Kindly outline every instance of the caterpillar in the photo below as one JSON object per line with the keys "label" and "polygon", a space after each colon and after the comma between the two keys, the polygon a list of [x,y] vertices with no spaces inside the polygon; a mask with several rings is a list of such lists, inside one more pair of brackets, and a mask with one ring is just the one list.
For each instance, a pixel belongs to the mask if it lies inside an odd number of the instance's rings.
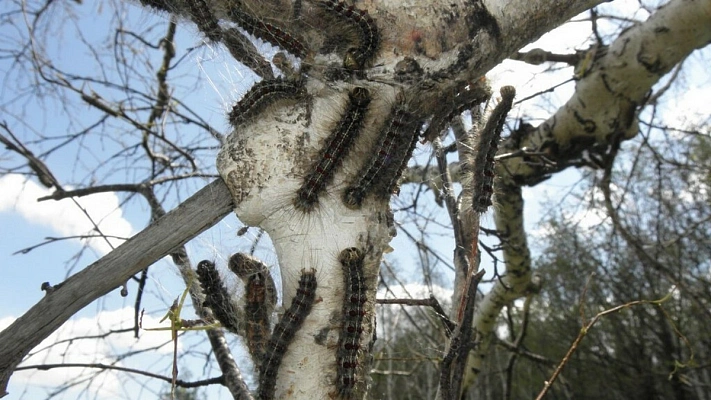
{"label": "caterpillar", "polygon": [[236,334],[240,331],[237,318],[238,312],[225,287],[213,262],[206,260],[198,262],[197,269],[197,276],[201,287],[206,298],[202,305],[211,309],[216,319],[228,330]]}
{"label": "caterpillar", "polygon": [[306,57],[308,53],[308,49],[302,39],[294,36],[283,29],[271,23],[265,22],[256,17],[248,14],[234,6],[229,12],[231,19],[250,34],[271,44],[281,48],[302,59]]}
{"label": "caterpillar", "polygon": [[343,197],[343,201],[346,206],[353,209],[359,208],[367,194],[379,186],[386,191],[388,196],[392,191],[391,183],[397,180],[402,170],[402,163],[406,163],[412,152],[411,145],[417,141],[417,130],[420,124],[415,115],[408,111],[401,103],[393,107],[389,119],[386,123],[376,146],[377,150],[372,153],[369,160],[364,165],[356,176],[359,177],[357,183],[346,188]]}
{"label": "caterpillar", "polygon": [[345,111],[337,125],[327,139],[326,144],[320,152],[319,159],[313,167],[313,171],[306,176],[293,201],[295,207],[304,212],[309,212],[313,210],[320,194],[331,181],[336,170],[341,164],[343,159],[348,153],[361,129],[370,101],[370,95],[368,90],[362,87],[357,87],[349,93],[349,100]]}
{"label": "caterpillar", "polygon": [[337,354],[337,377],[336,386],[340,396],[347,399],[353,398],[353,393],[357,379],[356,375],[359,362],[361,335],[363,331],[363,320],[366,314],[365,307],[367,300],[367,284],[364,272],[364,254],[359,248],[351,247],[342,251],[339,256],[339,261],[343,267],[344,287],[344,296],[342,312],[342,326],[339,335]]}
{"label": "caterpillar", "polygon": [[[469,83],[457,82],[455,87],[465,87],[460,91],[439,99],[440,104],[436,106],[435,114],[423,135],[425,140],[430,142],[437,138],[455,116],[459,115],[466,110],[482,103],[491,97],[491,91],[485,78],[483,77],[473,84]],[[450,108],[444,108],[453,102],[454,106]]]}
{"label": "caterpillar", "polygon": [[245,254],[237,253],[231,256],[228,264],[231,271],[237,275],[245,284],[245,302],[244,306],[245,334],[248,349],[256,366],[260,368],[259,362],[262,358],[270,330],[269,318],[276,304],[277,297],[275,285],[266,265],[257,259]]}
{"label": "caterpillar", "polygon": [[512,106],[516,92],[514,87],[510,86],[504,86],[499,90],[502,98],[491,113],[484,128],[479,135],[478,144],[473,163],[474,170],[473,181],[473,185],[474,191],[472,203],[472,208],[475,212],[484,213],[488,207],[492,204],[491,199],[493,192],[493,182],[495,174],[494,166],[495,162],[495,158],[498,148],[498,143],[506,117]]}
{"label": "caterpillar", "polygon": [[317,284],[315,270],[302,271],[297,290],[290,306],[276,325],[263,354],[259,376],[259,387],[257,395],[258,399],[267,400],[274,398],[275,387],[278,370],[284,355],[288,347],[293,340],[297,332],[310,312],[315,300],[315,295]]}
{"label": "caterpillar", "polygon": [[174,11],[172,5],[171,5],[169,0],[140,0],[140,1],[143,5],[148,6],[157,10],[162,11],[169,12],[169,13]]}
{"label": "caterpillar", "polygon": [[337,18],[355,26],[359,36],[359,47],[353,47],[347,50],[346,56],[344,58],[344,68],[351,70],[362,70],[373,58],[377,52],[380,40],[379,32],[374,20],[370,16],[367,11],[358,9],[341,1],[333,0],[320,0],[317,4],[324,9],[334,14]]}
{"label": "caterpillar", "polygon": [[235,127],[248,121],[263,111],[270,105],[282,99],[287,99],[291,98],[298,99],[303,98],[307,93],[302,79],[293,80],[277,78],[270,80],[263,80],[255,84],[232,109],[229,115],[229,121]]}
{"label": "caterpillar", "polygon": [[419,127],[421,126],[421,121],[418,120],[414,132],[410,132],[410,137],[405,137],[406,141],[400,142],[395,152],[395,156],[393,161],[382,175],[381,180],[382,187],[377,193],[382,199],[387,199],[396,191],[399,195],[398,182],[404,170],[416,147],[418,140]]}
{"label": "caterpillar", "polygon": [[193,20],[196,24],[201,32],[202,32],[212,41],[217,42],[221,40],[222,36],[222,32],[217,19],[209,8],[205,0],[192,0],[187,2],[188,10]]}

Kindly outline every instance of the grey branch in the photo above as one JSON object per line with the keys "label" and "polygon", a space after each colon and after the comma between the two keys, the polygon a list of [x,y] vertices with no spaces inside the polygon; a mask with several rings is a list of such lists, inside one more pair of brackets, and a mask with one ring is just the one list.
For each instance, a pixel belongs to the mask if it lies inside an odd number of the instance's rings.
{"label": "grey branch", "polygon": [[0,349],[0,397],[5,396],[9,379],[15,368],[29,352],[33,348],[58,328],[73,315],[96,299],[119,287],[133,275],[169,254],[177,247],[182,245],[205,230],[216,224],[232,210],[232,200],[227,188],[221,180],[216,180],[199,191],[183,203],[110,253],[65,281],[59,289],[43,297],[39,302],[0,333],[0,343],[4,343]]}

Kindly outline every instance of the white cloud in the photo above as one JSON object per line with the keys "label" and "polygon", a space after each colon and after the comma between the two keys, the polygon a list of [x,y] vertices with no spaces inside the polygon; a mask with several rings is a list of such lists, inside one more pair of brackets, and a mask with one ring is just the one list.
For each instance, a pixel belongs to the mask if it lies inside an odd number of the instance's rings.
{"label": "white cloud", "polygon": [[[31,223],[45,226],[50,228],[61,235],[68,236],[95,234],[93,225],[81,209],[70,199],[56,201],[50,200],[37,203],[38,198],[50,195],[52,191],[40,186],[34,182],[18,174],[9,174],[0,178],[0,212],[16,212]],[[123,218],[118,197],[112,193],[101,193],[75,199],[106,235],[128,238],[132,235],[134,231],[130,223]],[[89,246],[102,255],[111,251],[111,247],[103,238],[93,238],[88,240]],[[115,247],[121,244],[123,240],[110,238],[110,242]]]}
{"label": "white cloud", "polygon": [[[142,370],[151,369],[157,364],[151,361],[150,366],[141,363],[140,357],[130,357],[120,360],[119,355],[148,349],[147,356],[154,361],[158,355],[165,356],[164,360],[172,357],[173,345],[164,345],[171,337],[170,331],[142,331],[139,339],[135,339],[131,333],[111,334],[101,338],[81,339],[76,338],[102,335],[112,330],[126,329],[133,326],[133,308],[126,307],[121,309],[101,312],[95,317],[75,318],[70,320],[54,332],[32,351],[20,366],[44,364],[81,364],[100,363]],[[46,371],[34,369],[19,371],[14,374],[11,382],[17,390],[22,387],[55,390],[69,383],[84,380],[101,370],[94,368],[80,368],[57,368]],[[128,372],[106,370],[98,375],[88,388],[85,384],[80,384],[77,389],[86,388],[101,398],[116,398],[126,391]],[[166,326],[166,323],[160,324],[159,319],[147,315],[142,318],[145,327]],[[15,320],[14,316],[0,319],[0,329],[4,329]],[[178,352],[183,348],[178,340]],[[70,398],[73,394],[67,393],[64,398]],[[159,344],[164,346],[154,350]],[[156,371],[165,375],[166,371]]]}

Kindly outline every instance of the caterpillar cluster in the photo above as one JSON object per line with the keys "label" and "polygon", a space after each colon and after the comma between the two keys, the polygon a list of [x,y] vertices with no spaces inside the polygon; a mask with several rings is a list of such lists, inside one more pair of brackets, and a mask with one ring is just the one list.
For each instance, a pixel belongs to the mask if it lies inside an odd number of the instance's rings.
{"label": "caterpillar cluster", "polygon": [[[309,59],[313,52],[306,40],[289,29],[299,25],[298,21],[303,18],[318,18],[324,15],[310,16],[303,16],[301,0],[293,1],[293,9],[290,13],[281,15],[287,22],[268,22],[258,15],[254,14],[241,0],[219,4],[223,12],[209,8],[214,5],[206,0],[190,0],[183,2],[173,2],[166,0],[140,0],[144,5],[162,11],[179,13],[188,16],[210,41],[217,42],[223,41],[239,61],[244,61],[245,56],[238,51],[241,46],[235,40],[233,28],[222,29],[216,14],[223,14],[233,23],[252,35],[290,53],[303,60]],[[347,49],[343,59],[344,69],[352,71],[362,71],[377,55],[381,39],[379,30],[374,20],[366,10],[362,10],[343,1],[333,0],[312,0],[315,5],[354,33],[353,44]],[[262,76],[271,76],[270,71],[263,71],[268,74]],[[231,35],[226,33],[232,31]]]}
{"label": "caterpillar cluster", "polygon": [[472,208],[475,212],[484,213],[487,209],[492,204],[491,199],[493,192],[493,182],[495,174],[494,163],[495,165],[495,156],[498,149],[498,143],[506,117],[512,106],[516,91],[514,87],[510,86],[504,86],[499,90],[502,98],[491,113],[484,128],[479,134],[478,143],[473,163],[474,170],[473,181],[473,191]]}
{"label": "caterpillar cluster", "polygon": [[417,117],[402,104],[398,104],[393,107],[388,120],[381,131],[375,151],[371,152],[371,156],[356,175],[357,181],[346,189],[343,196],[343,201],[346,206],[353,209],[360,208],[365,197],[372,192],[376,192],[380,197],[387,198],[392,194],[399,178],[417,143],[417,135],[420,123]]}
{"label": "caterpillar cluster", "polygon": [[361,337],[363,330],[363,320],[366,315],[365,304],[367,300],[367,284],[364,272],[364,254],[359,248],[351,247],[342,251],[338,257],[343,269],[344,285],[344,296],[342,312],[342,324],[338,342],[338,348],[336,353],[337,361],[337,376],[336,387],[340,396],[345,399],[353,398],[353,393],[357,380],[357,372],[361,359],[360,355]]}
{"label": "caterpillar cluster", "polygon": [[259,362],[263,355],[267,340],[270,334],[270,326],[269,319],[276,304],[277,298],[275,285],[266,265],[255,258],[241,253],[236,253],[229,258],[229,269],[242,280],[245,286],[245,302],[244,306],[245,330],[245,337],[248,349],[258,369],[260,368]]}
{"label": "caterpillar cluster", "polygon": [[307,271],[302,271],[296,294],[289,307],[276,325],[267,343],[261,362],[261,367],[259,373],[259,387],[257,397],[262,400],[274,399],[275,388],[278,371],[285,353],[306,318],[310,312],[315,300],[315,295],[317,284],[315,270]]}
{"label": "caterpillar cluster", "polygon": [[327,139],[326,144],[320,152],[319,158],[313,166],[312,171],[306,176],[293,201],[295,207],[304,212],[309,212],[314,209],[320,194],[331,181],[336,170],[341,164],[361,130],[371,99],[369,91],[362,87],[357,87],[348,94],[349,99],[346,109],[340,120]]}

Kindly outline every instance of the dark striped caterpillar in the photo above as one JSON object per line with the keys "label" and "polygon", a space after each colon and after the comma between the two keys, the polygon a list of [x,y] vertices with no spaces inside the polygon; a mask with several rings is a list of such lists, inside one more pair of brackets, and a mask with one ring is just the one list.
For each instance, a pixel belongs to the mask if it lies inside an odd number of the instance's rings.
{"label": "dark striped caterpillar", "polygon": [[303,40],[290,34],[284,29],[272,23],[262,21],[258,18],[248,14],[236,7],[232,7],[229,14],[232,20],[250,34],[271,44],[281,48],[302,59],[307,56],[308,50]]}
{"label": "dark striped caterpillar", "polygon": [[188,10],[193,20],[198,27],[200,31],[204,33],[209,39],[215,42],[219,42],[222,38],[222,30],[218,23],[217,19],[213,14],[205,0],[191,0],[187,2]]}
{"label": "dark striped caterpillar", "polygon": [[374,20],[370,16],[367,11],[358,9],[341,1],[333,0],[321,0],[317,2],[320,7],[330,12],[338,19],[346,22],[355,27],[359,38],[359,46],[348,49],[344,59],[344,68],[351,70],[361,70],[374,58],[377,52],[380,40],[379,32]]}
{"label": "dark striped caterpillar", "polygon": [[367,284],[364,272],[364,254],[359,248],[351,247],[342,251],[338,257],[343,269],[344,285],[344,296],[342,312],[342,326],[339,334],[338,347],[336,354],[337,360],[337,378],[336,385],[339,395],[345,399],[353,398],[353,393],[357,380],[357,370],[362,360],[359,359],[361,342],[361,337],[363,330],[363,320],[366,315],[365,306],[367,299]]}
{"label": "dark striped caterpillar", "polygon": [[319,159],[313,167],[313,171],[306,176],[302,185],[298,190],[293,203],[296,208],[304,212],[309,212],[313,210],[320,194],[331,181],[336,170],[341,164],[361,130],[370,100],[370,95],[368,89],[357,87],[349,93],[349,99],[344,113],[337,125],[328,138],[326,144],[320,152]]}
{"label": "dark striped caterpillar", "polygon": [[232,109],[229,115],[229,121],[235,127],[248,121],[263,111],[269,106],[282,99],[300,99],[306,96],[307,92],[302,79],[293,80],[277,78],[270,80],[263,80],[255,84]]}
{"label": "dark striped caterpillar", "polygon": [[245,302],[244,306],[245,334],[248,349],[257,368],[261,368],[259,363],[262,358],[266,344],[270,334],[270,324],[269,320],[276,304],[277,298],[275,285],[266,265],[257,259],[245,254],[238,253],[231,256],[228,264],[231,271],[237,275],[245,284]]}
{"label": "dark striped caterpillar", "polygon": [[261,362],[261,368],[259,372],[259,386],[257,398],[263,400],[269,400],[274,398],[276,381],[279,368],[284,355],[304,321],[310,312],[315,300],[315,295],[317,284],[314,270],[302,271],[302,273],[296,293],[290,306],[276,325],[265,349]]}
{"label": "dark striped caterpillar", "polygon": [[420,125],[419,119],[402,104],[397,104],[393,108],[388,119],[380,135],[376,150],[372,152],[370,158],[363,166],[356,176],[358,179],[356,183],[346,188],[343,197],[344,204],[350,208],[355,209],[360,208],[365,197],[373,191],[377,189],[381,198],[388,198],[393,191],[398,179],[411,155],[417,140],[417,135]]}
{"label": "dark striped caterpillar", "polygon": [[443,130],[447,127],[454,117],[459,115],[466,110],[478,105],[488,100],[491,95],[491,91],[486,80],[483,76],[477,82],[471,83],[457,82],[454,87],[462,89],[457,92],[438,100],[440,104],[436,105],[435,110],[435,114],[423,135],[425,140],[431,142],[441,134]]}
{"label": "dark striped caterpillar", "polygon": [[483,214],[492,203],[491,199],[493,192],[493,182],[495,174],[494,164],[499,141],[505,119],[512,106],[516,92],[514,87],[510,86],[505,86],[500,89],[502,98],[491,113],[484,128],[479,134],[478,143],[473,162],[473,191],[472,209],[476,212]]}
{"label": "dark striped caterpillar", "polygon": [[197,276],[201,287],[205,296],[204,306],[211,309],[215,317],[225,329],[236,334],[240,333],[238,318],[238,311],[226,289],[213,262],[206,260],[198,262],[197,269]]}

